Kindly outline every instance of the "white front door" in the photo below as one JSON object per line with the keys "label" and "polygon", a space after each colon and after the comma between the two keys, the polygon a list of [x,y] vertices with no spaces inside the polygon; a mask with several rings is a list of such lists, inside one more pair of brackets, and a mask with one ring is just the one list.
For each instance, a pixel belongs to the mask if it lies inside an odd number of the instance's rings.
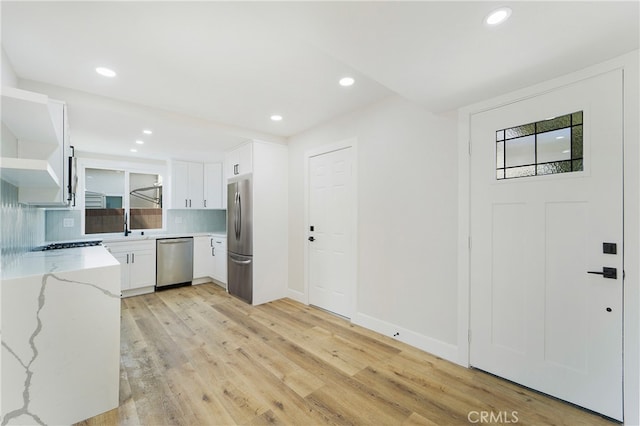
{"label": "white front door", "polygon": [[309,240],[309,303],[346,317],[351,317],[355,283],[352,271],[355,264],[353,236],[353,217],[355,209],[355,198],[353,194],[352,157],[353,148],[345,148],[314,156],[309,158],[309,228],[307,233]]}
{"label": "white front door", "polygon": [[[622,71],[613,71],[531,98],[473,115],[471,121],[471,261],[470,362],[472,366],[622,421],[623,231]],[[558,119],[570,113],[569,128],[553,130]],[[603,267],[607,267],[607,277],[602,275]]]}

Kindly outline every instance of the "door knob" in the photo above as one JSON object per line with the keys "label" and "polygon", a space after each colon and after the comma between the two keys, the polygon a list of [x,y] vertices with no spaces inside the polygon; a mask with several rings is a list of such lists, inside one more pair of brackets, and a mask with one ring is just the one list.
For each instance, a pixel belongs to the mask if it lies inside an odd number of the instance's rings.
{"label": "door knob", "polygon": [[312,242],[316,240],[315,239],[313,236],[309,236],[311,237],[308,237],[308,240]]}
{"label": "door knob", "polygon": [[602,272],[598,271],[589,271],[586,273],[593,274],[603,275],[604,278],[613,279],[617,279],[617,268],[606,267],[602,267]]}

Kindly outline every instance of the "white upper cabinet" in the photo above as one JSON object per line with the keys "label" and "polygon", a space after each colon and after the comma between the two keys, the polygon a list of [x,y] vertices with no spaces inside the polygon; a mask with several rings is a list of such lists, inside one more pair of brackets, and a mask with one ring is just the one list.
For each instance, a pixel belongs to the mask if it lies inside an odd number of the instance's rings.
{"label": "white upper cabinet", "polygon": [[203,188],[203,164],[201,163],[178,161],[172,162],[172,189],[172,208],[179,209],[200,209],[204,208]]}
{"label": "white upper cabinet", "polygon": [[3,179],[17,187],[19,203],[48,206],[62,206],[68,204],[69,182],[73,177],[69,175],[69,158],[70,154],[68,123],[65,103],[49,99],[48,96],[11,87],[2,87],[2,137],[3,145],[0,171]]}
{"label": "white upper cabinet", "polygon": [[189,200],[188,189],[188,164],[190,163],[179,161],[173,161],[171,164],[171,208],[176,209],[189,207],[188,200]]}
{"label": "white upper cabinet", "polygon": [[222,181],[222,163],[208,163],[204,165],[204,209],[223,209],[222,195],[223,193]]}
{"label": "white upper cabinet", "polygon": [[222,163],[203,163],[180,161],[171,161],[171,208],[176,209],[222,209]]}
{"label": "white upper cabinet", "polygon": [[235,176],[252,173],[253,169],[253,143],[249,142],[239,147],[232,151],[229,151],[226,156],[226,177],[229,178]]}
{"label": "white upper cabinet", "polygon": [[200,209],[204,208],[204,175],[203,173],[204,167],[202,163],[189,163],[188,174],[189,205],[189,208],[195,208]]}

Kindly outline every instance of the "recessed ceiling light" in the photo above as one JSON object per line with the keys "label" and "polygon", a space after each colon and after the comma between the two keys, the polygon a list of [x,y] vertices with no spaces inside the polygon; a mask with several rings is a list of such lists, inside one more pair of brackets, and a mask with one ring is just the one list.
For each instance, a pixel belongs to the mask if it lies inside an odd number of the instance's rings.
{"label": "recessed ceiling light", "polygon": [[355,81],[354,78],[350,77],[344,77],[339,80],[339,84],[344,87],[347,87],[353,85]]}
{"label": "recessed ceiling light", "polygon": [[136,140],[136,142],[135,140],[136,144],[143,145],[144,143],[144,141],[140,140]]}
{"label": "recessed ceiling light", "polygon": [[273,121],[280,121],[284,118],[280,115],[273,115],[269,118]]}
{"label": "recessed ceiling light", "polygon": [[134,152],[132,153],[138,152],[137,149],[133,148],[129,150],[131,151],[129,152]]}
{"label": "recessed ceiling light", "polygon": [[106,77],[114,77],[116,76],[116,72],[108,68],[102,67],[98,67],[95,69],[98,74],[99,74]]}
{"label": "recessed ceiling light", "polygon": [[572,152],[568,149],[567,150],[563,150],[562,153],[565,154]]}
{"label": "recessed ceiling light", "polygon": [[557,140],[562,139],[566,138],[564,137],[566,136],[557,136],[556,138]]}
{"label": "recessed ceiling light", "polygon": [[152,131],[148,129],[144,129],[146,130],[143,130],[143,133],[148,135],[152,134]]}
{"label": "recessed ceiling light", "polygon": [[485,22],[487,25],[494,26],[504,22],[511,16],[512,10],[507,7],[503,7],[493,11],[485,18]]}

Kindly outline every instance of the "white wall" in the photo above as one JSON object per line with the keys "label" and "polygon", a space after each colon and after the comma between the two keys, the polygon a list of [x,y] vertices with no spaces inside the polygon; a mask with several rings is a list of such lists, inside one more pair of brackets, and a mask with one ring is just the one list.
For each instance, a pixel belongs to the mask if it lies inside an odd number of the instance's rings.
{"label": "white wall", "polygon": [[[5,157],[17,157],[17,140],[8,128],[2,122],[1,131],[0,156]],[[3,48],[1,48],[1,82],[2,86],[17,87],[17,77],[13,69]]]}
{"label": "white wall", "polygon": [[355,137],[357,141],[357,194],[358,224],[357,315],[351,320],[386,334],[400,333],[399,339],[450,359],[454,357],[457,337],[457,165],[456,122],[453,116],[435,116],[417,105],[398,97],[392,97],[289,139],[289,295],[304,301],[304,248],[307,240],[304,225],[304,154],[310,149]]}
{"label": "white wall", "polygon": [[3,48],[1,48],[1,80],[2,86],[17,87],[18,85],[17,76]]}

